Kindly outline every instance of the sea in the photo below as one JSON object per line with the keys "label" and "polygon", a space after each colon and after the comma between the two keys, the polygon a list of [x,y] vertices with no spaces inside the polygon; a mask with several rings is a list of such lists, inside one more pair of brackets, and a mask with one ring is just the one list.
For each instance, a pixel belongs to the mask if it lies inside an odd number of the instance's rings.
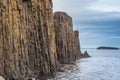
{"label": "sea", "polygon": [[89,58],[85,58],[77,60],[75,64],[70,70],[67,70],[63,72],[58,72],[55,77],[56,78],[48,79],[51,80],[120,80],[120,50],[105,50],[89,49],[82,49],[82,52],[87,51],[91,57]]}

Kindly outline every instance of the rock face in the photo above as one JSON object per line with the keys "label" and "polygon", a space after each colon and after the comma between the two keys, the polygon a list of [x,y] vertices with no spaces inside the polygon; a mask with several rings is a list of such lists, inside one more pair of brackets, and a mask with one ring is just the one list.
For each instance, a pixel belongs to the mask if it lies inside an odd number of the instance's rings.
{"label": "rock face", "polygon": [[54,14],[54,24],[55,32],[56,46],[58,61],[61,63],[66,63],[70,62],[75,61],[77,56],[81,54],[80,51],[79,41],[78,34],[79,36],[78,31],[73,31],[72,18],[67,14],[63,12],[57,12],[55,13]]}
{"label": "rock face", "polygon": [[48,74],[53,72],[56,71],[58,63],[57,62],[56,48],[55,41],[55,36],[53,24],[53,18],[52,5],[52,1],[50,0],[0,0],[0,76],[2,76],[7,80],[18,80],[16,79],[23,80],[27,80],[26,78],[30,76],[28,75],[32,75],[33,77],[32,73],[36,73],[38,75]]}
{"label": "rock face", "polygon": [[78,58],[83,57],[83,54],[81,53],[80,46],[79,36],[79,32],[78,31],[74,31],[73,35],[74,34],[73,38],[74,42],[75,43],[72,43],[74,47],[73,48],[76,58],[76,59],[80,59]]}
{"label": "rock face", "polygon": [[86,50],[83,55],[84,59],[85,58],[91,57],[90,56]]}
{"label": "rock face", "polygon": [[80,48],[79,44],[78,31],[73,31],[72,20],[72,18],[65,13],[61,12],[56,12],[53,17],[52,4],[52,0],[0,0],[0,76],[4,77],[5,79],[6,80],[30,80],[30,77],[34,79],[42,75],[52,74],[53,73],[59,69],[59,62],[64,63],[74,61],[81,56]]}

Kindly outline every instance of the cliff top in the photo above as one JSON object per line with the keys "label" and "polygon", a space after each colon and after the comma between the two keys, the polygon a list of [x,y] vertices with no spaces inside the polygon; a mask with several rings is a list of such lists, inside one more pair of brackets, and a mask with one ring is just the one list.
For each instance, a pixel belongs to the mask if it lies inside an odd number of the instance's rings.
{"label": "cliff top", "polygon": [[[60,17],[68,18],[72,20],[72,17],[67,14],[66,12],[58,11],[54,13],[54,16]],[[59,15],[60,16],[58,16],[58,15]]]}

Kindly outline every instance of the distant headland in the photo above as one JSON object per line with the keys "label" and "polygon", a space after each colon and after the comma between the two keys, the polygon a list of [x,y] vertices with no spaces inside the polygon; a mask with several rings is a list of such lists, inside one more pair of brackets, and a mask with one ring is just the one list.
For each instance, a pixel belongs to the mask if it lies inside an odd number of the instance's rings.
{"label": "distant headland", "polygon": [[96,49],[98,50],[119,50],[119,48],[115,47],[102,46],[101,46]]}

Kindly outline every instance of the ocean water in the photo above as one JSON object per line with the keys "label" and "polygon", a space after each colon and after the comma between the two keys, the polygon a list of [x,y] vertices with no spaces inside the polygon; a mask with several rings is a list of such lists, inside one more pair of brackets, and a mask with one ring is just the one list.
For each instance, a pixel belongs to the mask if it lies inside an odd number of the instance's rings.
{"label": "ocean water", "polygon": [[[52,80],[120,80],[120,50],[101,50],[91,49],[87,49],[88,53],[92,56],[90,58],[86,58],[78,60],[71,70],[67,70],[64,72],[60,72],[56,75],[54,79],[49,79]],[[85,51],[84,49],[81,51]]]}

